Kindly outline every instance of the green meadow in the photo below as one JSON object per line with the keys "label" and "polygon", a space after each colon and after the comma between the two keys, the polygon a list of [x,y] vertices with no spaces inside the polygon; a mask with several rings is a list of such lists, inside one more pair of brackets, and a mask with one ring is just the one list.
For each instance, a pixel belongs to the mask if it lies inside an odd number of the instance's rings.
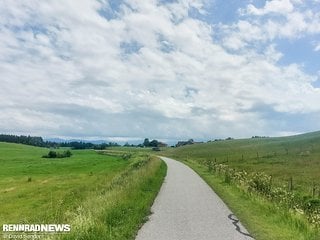
{"label": "green meadow", "polygon": [[[47,239],[133,239],[139,228],[147,219],[153,201],[159,190],[166,173],[166,165],[155,156],[149,149],[118,147],[103,151],[85,150],[72,150],[72,156],[68,158],[41,158],[48,153],[49,149],[16,144],[0,143],[0,225],[6,223],[62,223],[71,225],[71,232],[63,235],[46,236]],[[216,141],[200,144],[195,144],[177,148],[165,148],[158,153],[184,162],[196,171],[216,192],[239,218],[256,240],[315,240],[320,239],[319,226],[311,223],[303,214],[288,205],[275,202],[279,200],[272,189],[279,189],[284,202],[292,196],[299,196],[299,199],[309,200],[320,204],[320,131],[296,136],[275,138],[259,138]],[[244,172],[248,175],[246,184],[242,185],[232,178]],[[260,189],[248,190],[253,182]],[[251,174],[258,174],[256,179],[250,179]],[[62,148],[55,151],[62,152],[66,150]]]}
{"label": "green meadow", "polygon": [[[121,154],[104,153],[91,150],[73,150],[71,158],[41,158],[48,153],[49,149],[16,144],[0,143],[0,225],[7,223],[14,223],[47,224],[51,223],[71,225],[71,233],[59,236],[64,239],[134,239],[135,234],[150,212],[150,207],[161,185],[166,172],[166,167],[164,163],[155,157],[151,157],[147,152],[140,152]],[[55,235],[53,239],[59,237]]]}
{"label": "green meadow", "polygon": [[311,193],[313,186],[313,182],[319,189],[320,183],[320,132],[315,132],[296,136],[273,138],[259,138],[232,140],[215,141],[203,144],[196,144],[183,147],[169,149],[166,153],[173,157],[186,160],[191,159],[196,161],[202,163],[208,160],[216,161],[216,163],[222,163],[239,170],[243,169],[250,172],[264,172],[272,176],[276,184],[287,184],[291,177],[293,181],[293,188],[306,194]]}
{"label": "green meadow", "polygon": [[[315,221],[319,223],[320,207],[320,131],[296,136],[273,138],[260,138],[214,141],[206,143],[167,149],[162,154],[184,162],[194,169],[220,196],[240,219],[257,240],[282,239],[320,239],[319,230],[319,225],[311,223]],[[296,202],[308,210],[307,204],[313,203],[308,208],[314,211],[311,221],[307,219],[306,214],[295,210],[295,206],[289,205]]]}

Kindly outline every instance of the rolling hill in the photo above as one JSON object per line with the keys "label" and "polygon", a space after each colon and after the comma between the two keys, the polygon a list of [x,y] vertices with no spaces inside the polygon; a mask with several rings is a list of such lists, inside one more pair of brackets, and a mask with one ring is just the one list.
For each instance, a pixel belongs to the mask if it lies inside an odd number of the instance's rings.
{"label": "rolling hill", "polygon": [[167,149],[166,155],[183,160],[192,159],[199,162],[205,161],[209,159],[218,163],[224,163],[236,169],[243,169],[250,172],[264,172],[271,175],[280,182],[286,182],[289,178],[293,178],[295,188],[300,190],[306,193],[309,192],[313,183],[320,184],[320,131],[287,137],[261,138],[216,141],[200,144],[196,144],[175,148]]}

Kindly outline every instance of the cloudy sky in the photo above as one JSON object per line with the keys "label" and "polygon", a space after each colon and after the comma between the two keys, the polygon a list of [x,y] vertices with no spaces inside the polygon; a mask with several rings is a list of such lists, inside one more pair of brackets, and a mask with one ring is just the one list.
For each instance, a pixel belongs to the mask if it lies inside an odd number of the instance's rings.
{"label": "cloudy sky", "polygon": [[320,130],[320,0],[268,0],[122,0],[0,0],[0,133],[6,133],[40,135],[46,137],[104,138],[109,137],[134,139],[144,137],[163,139],[209,139],[231,137],[250,137],[254,135],[278,136]]}

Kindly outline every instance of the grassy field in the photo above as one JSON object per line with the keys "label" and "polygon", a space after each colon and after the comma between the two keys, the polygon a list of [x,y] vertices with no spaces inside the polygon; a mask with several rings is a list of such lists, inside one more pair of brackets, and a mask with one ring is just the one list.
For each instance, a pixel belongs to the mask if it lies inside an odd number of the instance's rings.
{"label": "grassy field", "polygon": [[293,177],[293,187],[297,190],[310,195],[314,183],[319,186],[320,184],[320,132],[316,132],[307,134],[289,137],[271,138],[244,139],[238,140],[228,140],[192,145],[185,147],[168,149],[167,154],[178,159],[192,159],[198,162],[203,162],[209,159],[218,163],[223,163],[237,169],[244,169],[250,172],[264,172],[273,176],[275,183],[287,184],[289,179]]}
{"label": "grassy field", "polygon": [[[72,151],[73,155],[69,158],[51,159],[41,158],[50,151],[44,148],[40,148],[16,144],[0,143],[0,225],[7,223],[31,223],[35,224],[56,223],[71,224],[71,233],[60,237],[66,239],[133,239],[135,234],[148,215],[150,207],[161,185],[166,172],[166,165],[158,159],[150,156],[146,153],[132,153],[124,155],[98,152],[91,150],[82,150]],[[53,236],[54,240],[58,236]]]}
{"label": "grassy field", "polygon": [[307,199],[311,198],[316,199],[319,197],[320,171],[320,132],[316,132],[297,136],[276,138],[262,138],[218,141],[202,144],[196,144],[188,146],[168,149],[161,154],[163,154],[185,162],[200,174],[213,188],[217,192],[244,223],[256,239],[320,239],[319,233],[314,226],[301,216],[292,210],[280,207],[258,194],[252,194],[235,184],[228,183],[225,175],[219,176],[216,171],[209,171],[208,166],[208,161],[217,166],[222,165],[228,165],[232,172],[240,172],[244,170],[249,174],[254,172],[259,173],[264,173],[271,176],[270,183],[274,189],[278,187],[285,189],[289,188],[292,180],[292,191],[290,190],[289,194],[293,193]]}

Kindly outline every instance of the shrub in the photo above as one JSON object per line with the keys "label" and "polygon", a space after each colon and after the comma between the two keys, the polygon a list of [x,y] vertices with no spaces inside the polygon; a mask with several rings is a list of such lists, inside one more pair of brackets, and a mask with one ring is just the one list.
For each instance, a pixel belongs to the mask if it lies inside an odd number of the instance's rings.
{"label": "shrub", "polygon": [[216,173],[224,178],[224,182],[229,184],[233,183],[245,191],[251,193],[255,193],[260,195],[276,204],[280,208],[291,209],[297,212],[305,215],[309,222],[316,226],[320,227],[320,199],[315,199],[310,197],[303,197],[293,191],[292,190],[292,177],[289,189],[286,185],[281,187],[277,186],[272,186],[272,177],[262,172],[256,173],[255,172],[248,174],[245,170],[237,171],[224,164],[219,164],[213,163],[209,160],[205,160],[201,163],[206,166],[209,172]]}
{"label": "shrub", "polygon": [[62,153],[50,150],[48,154],[46,155],[41,156],[44,158],[62,158],[71,157],[72,155],[71,151],[69,150],[62,152]]}
{"label": "shrub", "polygon": [[48,155],[46,156],[49,158],[56,158],[57,157],[57,153],[54,151],[49,151]]}

